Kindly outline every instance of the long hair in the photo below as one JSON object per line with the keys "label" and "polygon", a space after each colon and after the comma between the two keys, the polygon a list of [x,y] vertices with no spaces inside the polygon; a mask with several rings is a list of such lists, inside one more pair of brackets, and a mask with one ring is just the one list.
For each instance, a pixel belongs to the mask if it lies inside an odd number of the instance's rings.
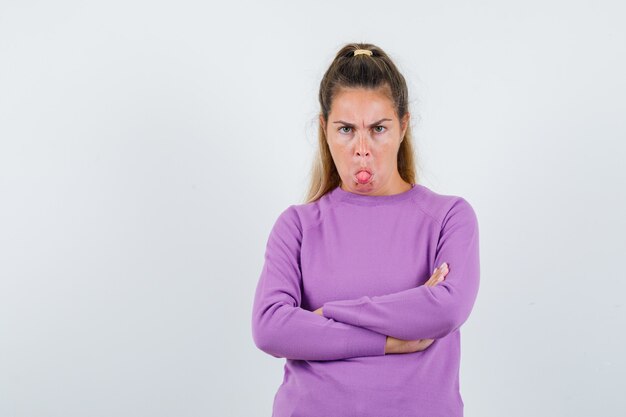
{"label": "long hair", "polygon": [[[328,117],[335,94],[342,88],[361,88],[376,89],[383,88],[393,102],[397,117],[401,120],[408,111],[409,102],[407,85],[405,79],[390,58],[381,48],[369,43],[348,43],[340,49],[321,80],[319,92],[320,114],[328,126]],[[318,147],[310,173],[310,183],[305,203],[313,202],[339,185],[341,180],[331,155],[321,120],[318,121]],[[411,184],[417,183],[416,162],[413,151],[411,127],[409,123],[398,151],[397,164],[399,174],[403,180]],[[364,54],[353,55],[356,49],[365,49],[371,51],[372,55]]]}

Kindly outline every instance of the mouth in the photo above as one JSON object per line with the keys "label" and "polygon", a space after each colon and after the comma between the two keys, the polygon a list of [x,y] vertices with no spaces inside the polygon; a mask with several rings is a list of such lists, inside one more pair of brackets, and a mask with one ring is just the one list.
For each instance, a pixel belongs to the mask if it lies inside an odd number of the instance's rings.
{"label": "mouth", "polygon": [[362,184],[366,184],[370,182],[373,177],[373,175],[370,169],[368,168],[360,168],[355,175],[355,177],[358,183]]}

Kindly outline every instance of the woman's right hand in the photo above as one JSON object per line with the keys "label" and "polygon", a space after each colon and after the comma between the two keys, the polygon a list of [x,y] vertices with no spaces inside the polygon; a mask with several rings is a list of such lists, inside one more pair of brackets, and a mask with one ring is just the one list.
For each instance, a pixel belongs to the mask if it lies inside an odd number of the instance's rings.
{"label": "woman's right hand", "polygon": [[[391,336],[387,336],[385,350],[385,354],[398,353],[410,353],[418,351],[422,351],[429,347],[434,341],[433,339],[404,340],[395,338]],[[447,264],[445,263],[440,267],[435,269],[432,275],[424,285],[433,287],[445,279],[448,272]]]}

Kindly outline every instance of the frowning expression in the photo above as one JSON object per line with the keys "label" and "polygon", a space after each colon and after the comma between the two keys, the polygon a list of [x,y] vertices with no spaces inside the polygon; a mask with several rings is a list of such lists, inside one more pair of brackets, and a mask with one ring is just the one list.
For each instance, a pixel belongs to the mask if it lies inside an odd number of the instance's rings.
{"label": "frowning expression", "polygon": [[320,121],[325,131],[329,149],[342,182],[342,188],[348,191],[372,194],[387,194],[403,182],[397,170],[397,154],[408,123],[409,114],[407,113],[401,122],[398,118],[393,103],[385,89],[344,88],[335,93],[326,125],[321,115]]}

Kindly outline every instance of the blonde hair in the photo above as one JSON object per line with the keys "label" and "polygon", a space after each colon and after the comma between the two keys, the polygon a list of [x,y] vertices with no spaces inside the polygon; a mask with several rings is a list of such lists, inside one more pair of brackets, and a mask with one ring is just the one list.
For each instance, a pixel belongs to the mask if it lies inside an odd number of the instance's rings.
{"label": "blonde hair", "polygon": [[[321,80],[319,94],[319,101],[321,108],[320,114],[327,124],[333,98],[341,88],[355,88],[382,89],[389,97],[394,104],[397,117],[401,120],[408,111],[409,102],[407,85],[404,77],[389,57],[381,48],[369,43],[348,43],[340,49]],[[320,120],[318,124],[318,147],[310,173],[310,182],[305,203],[313,202],[317,200],[340,184],[340,177],[338,173],[328,146],[324,129]],[[411,126],[409,122],[398,151],[397,164],[399,174],[404,181],[412,184],[417,183],[416,162],[413,151]],[[358,53],[354,55],[355,50],[370,50],[371,54]]]}

